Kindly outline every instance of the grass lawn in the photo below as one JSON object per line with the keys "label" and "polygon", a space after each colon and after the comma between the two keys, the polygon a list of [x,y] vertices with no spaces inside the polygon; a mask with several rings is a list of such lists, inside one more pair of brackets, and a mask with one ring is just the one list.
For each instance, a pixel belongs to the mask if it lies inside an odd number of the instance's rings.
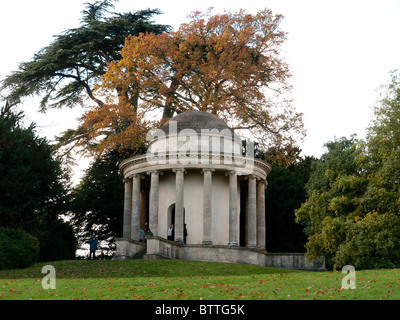
{"label": "grass lawn", "polygon": [[[102,300],[123,300],[127,299],[160,300],[277,300],[307,300],[318,299],[333,300],[400,299],[400,269],[391,269],[356,271],[356,289],[341,290],[343,275],[340,271],[317,273],[243,265],[203,262],[167,260],[128,260],[120,261],[98,260],[93,261],[77,260],[38,263],[27,269],[6,270],[0,271],[0,300],[63,300]],[[53,265],[56,272],[56,289],[42,289],[42,279],[46,274],[40,273],[45,265]]]}

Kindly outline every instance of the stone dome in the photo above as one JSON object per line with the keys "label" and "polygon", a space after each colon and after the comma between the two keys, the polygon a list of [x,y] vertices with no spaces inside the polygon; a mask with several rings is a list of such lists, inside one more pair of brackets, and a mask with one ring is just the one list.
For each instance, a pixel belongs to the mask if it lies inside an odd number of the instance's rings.
{"label": "stone dome", "polygon": [[200,134],[202,129],[216,129],[219,131],[226,129],[230,130],[233,134],[233,130],[222,120],[215,115],[203,111],[191,110],[178,114],[172,118],[160,128],[164,133],[169,134],[170,122],[175,120],[177,127],[177,133],[184,129],[191,129]]}

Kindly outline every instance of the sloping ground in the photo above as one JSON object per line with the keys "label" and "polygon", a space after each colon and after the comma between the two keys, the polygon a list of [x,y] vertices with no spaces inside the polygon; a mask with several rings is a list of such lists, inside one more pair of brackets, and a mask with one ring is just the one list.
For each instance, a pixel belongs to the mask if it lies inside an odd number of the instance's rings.
{"label": "sloping ground", "polygon": [[[114,261],[98,260],[94,261],[77,260],[42,263],[38,263],[28,269],[0,271],[0,300],[18,300],[41,299],[62,300],[84,299],[97,300],[101,299],[110,300],[140,299],[151,300],[261,300],[288,299],[292,300],[311,299],[400,299],[400,270],[396,269],[356,271],[356,288],[347,290],[342,288],[342,281],[345,275],[340,272],[328,272],[320,273],[268,268],[255,266],[218,263],[168,260],[132,260]],[[55,289],[46,288],[48,274],[41,273],[44,265],[53,265],[55,272]]]}

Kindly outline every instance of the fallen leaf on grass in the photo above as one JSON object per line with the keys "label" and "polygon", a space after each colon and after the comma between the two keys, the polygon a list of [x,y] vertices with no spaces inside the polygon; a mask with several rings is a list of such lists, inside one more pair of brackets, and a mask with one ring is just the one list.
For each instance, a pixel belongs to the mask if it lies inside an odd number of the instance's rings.
{"label": "fallen leaf on grass", "polygon": [[242,293],[239,293],[237,297],[234,299],[238,300],[242,295]]}

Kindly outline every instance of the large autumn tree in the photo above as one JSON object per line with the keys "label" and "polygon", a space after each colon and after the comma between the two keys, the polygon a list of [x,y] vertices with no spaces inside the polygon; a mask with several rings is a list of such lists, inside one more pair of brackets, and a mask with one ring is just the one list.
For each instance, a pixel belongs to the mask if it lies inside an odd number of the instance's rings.
{"label": "large autumn tree", "polygon": [[[304,135],[302,115],[296,112],[291,100],[282,98],[291,90],[288,82],[290,71],[279,50],[286,37],[285,33],[278,28],[283,16],[273,14],[268,10],[263,10],[254,15],[245,13],[244,9],[236,13],[213,14],[211,10],[204,14],[197,12],[191,14],[189,22],[180,25],[179,29],[173,32],[157,34],[142,33],[137,36],[129,36],[121,52],[122,57],[119,61],[111,63],[97,92],[99,96],[106,97],[106,104],[95,106],[83,116],[80,128],[90,132],[90,139],[85,142],[98,152],[118,147],[135,149],[142,142],[147,129],[162,124],[176,114],[188,110],[202,110],[215,114],[229,123],[234,129],[250,131],[261,147],[273,146],[277,150],[285,150],[284,154],[289,154],[295,143],[297,138],[301,139]],[[149,122],[146,116],[151,110],[156,117],[154,122]],[[139,97],[138,103],[132,103],[132,97]]]}

